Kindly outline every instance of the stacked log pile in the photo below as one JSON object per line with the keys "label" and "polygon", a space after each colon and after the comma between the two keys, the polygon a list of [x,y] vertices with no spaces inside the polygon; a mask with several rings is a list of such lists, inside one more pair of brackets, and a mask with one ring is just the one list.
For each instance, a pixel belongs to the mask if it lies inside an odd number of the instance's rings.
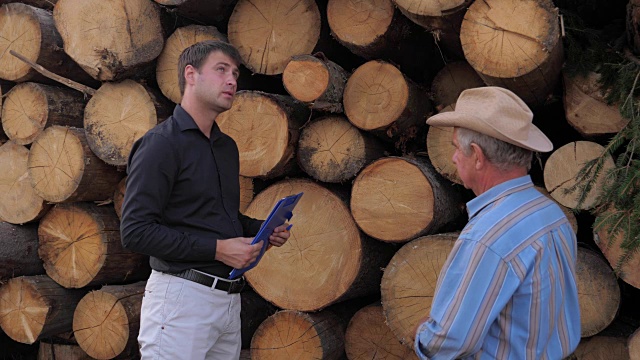
{"label": "stacked log pile", "polygon": [[[575,195],[568,193],[583,163],[602,154],[602,135],[616,133],[627,123],[614,105],[606,104],[594,77],[570,78],[562,75],[563,43],[557,9],[551,0],[512,1],[352,0],[223,0],[118,0],[107,2],[94,0],[20,1],[0,0],[0,207],[0,333],[0,357],[17,355],[22,344],[30,344],[40,359],[138,358],[137,337],[144,283],[149,273],[148,258],[122,249],[118,227],[126,184],[126,161],[134,142],[169,115],[180,99],[177,64],[181,51],[196,42],[212,39],[231,42],[244,58],[234,106],[216,119],[221,129],[236,140],[240,153],[241,212],[262,219],[280,197],[304,191],[292,219],[292,237],[283,247],[268,250],[257,268],[245,274],[252,291],[243,293],[243,359],[281,359],[286,357],[334,359],[413,358],[414,329],[429,312],[437,278],[456,237],[466,222],[465,203],[474,195],[465,190],[452,162],[452,129],[426,126],[425,119],[436,112],[451,111],[462,90],[487,85],[509,87],[534,109],[534,121],[554,142],[555,152],[542,155],[530,173],[539,189],[563,207],[584,247],[580,247],[577,267],[584,342],[574,356],[586,359],[591,347],[610,347],[632,359],[640,357],[640,334],[609,335],[606,330],[619,319],[637,317],[628,304],[640,299],[640,254],[628,260],[619,274],[612,271],[622,255],[619,238],[603,230],[594,235],[588,210],[596,206],[602,179],[579,205]],[[65,342],[55,338],[63,333],[71,334]]]}

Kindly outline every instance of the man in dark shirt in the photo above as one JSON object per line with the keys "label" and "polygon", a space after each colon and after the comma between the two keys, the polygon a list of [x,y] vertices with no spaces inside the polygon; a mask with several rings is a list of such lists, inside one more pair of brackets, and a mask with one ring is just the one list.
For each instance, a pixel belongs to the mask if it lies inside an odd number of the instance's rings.
{"label": "man in dark shirt", "polygon": [[[238,359],[241,347],[240,324],[240,292],[244,279],[229,281],[228,276],[232,268],[242,268],[252,263],[260,252],[261,244],[251,245],[252,239],[262,222],[239,214],[239,156],[237,146],[233,139],[221,132],[215,121],[218,114],[230,108],[234,99],[241,60],[237,50],[227,43],[207,40],[185,49],[179,60],[179,83],[183,98],[171,117],[151,130],[134,144],[129,158],[127,183],[121,223],[122,242],[125,248],[149,255],[152,269],[142,304],[139,342],[143,359]],[[272,245],[281,246],[290,236],[284,225],[275,229],[269,240]]]}

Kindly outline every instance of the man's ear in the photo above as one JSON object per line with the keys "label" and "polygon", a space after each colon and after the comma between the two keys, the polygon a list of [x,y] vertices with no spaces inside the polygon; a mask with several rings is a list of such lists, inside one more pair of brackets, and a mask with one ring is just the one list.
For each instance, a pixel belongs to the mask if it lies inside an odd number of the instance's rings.
{"label": "man's ear", "polygon": [[486,158],[484,154],[482,149],[476,144],[471,142],[470,146],[473,156],[474,154],[475,162],[475,169],[477,170],[483,168],[486,163]]}
{"label": "man's ear", "polygon": [[185,84],[193,84],[195,81],[195,73],[198,71],[191,65],[186,65],[184,72]]}

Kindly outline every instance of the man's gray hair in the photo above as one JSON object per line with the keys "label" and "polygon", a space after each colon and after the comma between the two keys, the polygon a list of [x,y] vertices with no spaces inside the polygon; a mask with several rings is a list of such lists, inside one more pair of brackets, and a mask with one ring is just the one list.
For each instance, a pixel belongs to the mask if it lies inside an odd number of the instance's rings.
{"label": "man's gray hair", "polygon": [[465,155],[469,155],[471,151],[471,144],[473,143],[479,146],[490,163],[502,170],[509,170],[515,167],[526,167],[528,172],[531,167],[533,152],[527,149],[519,147],[484,134],[465,128],[457,128],[457,140],[460,147]]}

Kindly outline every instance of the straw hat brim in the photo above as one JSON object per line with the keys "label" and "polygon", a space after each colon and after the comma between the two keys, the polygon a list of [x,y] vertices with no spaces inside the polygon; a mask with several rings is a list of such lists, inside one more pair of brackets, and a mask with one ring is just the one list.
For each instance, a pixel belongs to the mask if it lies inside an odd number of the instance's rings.
{"label": "straw hat brim", "polygon": [[427,119],[427,124],[431,126],[448,127],[457,127],[466,128],[498,139],[517,146],[530,150],[540,152],[548,152],[553,150],[553,144],[541,130],[534,125],[530,124],[527,139],[518,139],[508,134],[507,131],[496,128],[476,115],[468,112],[456,110],[457,111],[442,112]]}

